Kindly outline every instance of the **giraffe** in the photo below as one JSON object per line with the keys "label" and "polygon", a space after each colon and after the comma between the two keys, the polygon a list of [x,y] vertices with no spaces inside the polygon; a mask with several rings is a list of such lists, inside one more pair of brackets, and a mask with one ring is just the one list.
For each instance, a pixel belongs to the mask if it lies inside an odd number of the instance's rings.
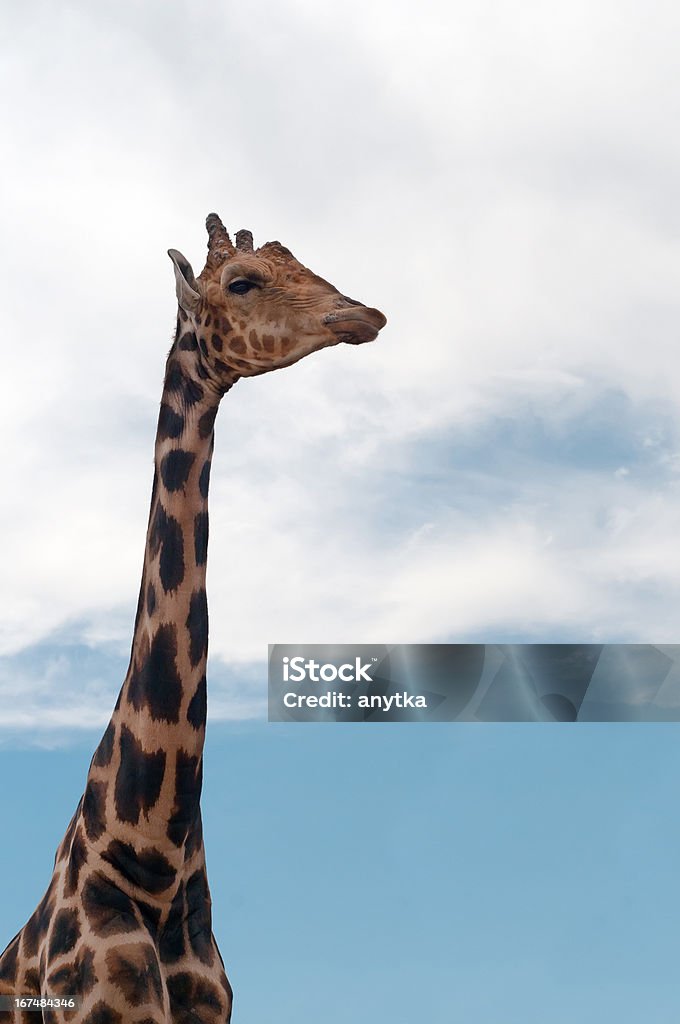
{"label": "giraffe", "polygon": [[[358,344],[373,340],[387,321],[382,313],[349,298],[298,262],[278,240],[254,249],[251,231],[237,231],[233,244],[218,215],[207,216],[208,257],[198,279],[180,251],[168,250],[174,268],[178,306],[176,335],[167,359],[155,444],[155,468],[141,582],[128,669],[108,726],[92,758],[83,794],[57,852],[50,885],[34,913],[0,956],[0,994],[53,998],[77,996],[74,1009],[42,1009],[43,1021],[79,1024],[215,1024],[231,1020],[232,993],[212,931],[211,907],[202,834],[200,802],[207,703],[206,674],[208,623],[205,583],[208,536],[207,502],[216,413],[222,398],[238,380],[288,366],[314,351],[343,342]],[[33,1022],[41,1016],[26,1010],[3,1009],[0,1021]]]}

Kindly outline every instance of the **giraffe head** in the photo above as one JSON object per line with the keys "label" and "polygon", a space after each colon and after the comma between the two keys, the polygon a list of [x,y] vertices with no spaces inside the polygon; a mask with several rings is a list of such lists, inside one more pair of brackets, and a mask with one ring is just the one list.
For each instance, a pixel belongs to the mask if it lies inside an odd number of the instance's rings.
{"label": "giraffe head", "polygon": [[209,238],[207,263],[197,279],[188,261],[176,250],[168,250],[174,265],[180,317],[214,377],[252,376],[292,364],[311,352],[343,342],[358,344],[373,340],[387,321],[382,313],[342,294],[333,286],[299,263],[289,250],[275,240],[254,250],[252,234],[244,229],[236,233],[234,245],[217,214],[209,214],[206,223]]}

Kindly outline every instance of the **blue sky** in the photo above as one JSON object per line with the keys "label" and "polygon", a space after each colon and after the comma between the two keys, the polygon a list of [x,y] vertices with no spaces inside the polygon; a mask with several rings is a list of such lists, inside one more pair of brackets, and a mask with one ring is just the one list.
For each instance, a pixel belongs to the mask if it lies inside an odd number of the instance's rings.
{"label": "blue sky", "polygon": [[25,921],[48,881],[53,852],[81,792],[85,771],[126,669],[151,484],[153,431],[176,303],[168,247],[203,265],[205,214],[217,209],[231,231],[248,226],[259,244],[275,237],[345,293],[385,310],[389,324],[375,345],[326,351],[286,371],[238,384],[219,413],[211,492],[210,603],[211,610],[210,725],[204,810],[216,929],[237,990],[237,1019],[409,1021],[676,1021],[680,996],[673,982],[671,921],[677,920],[676,729],[672,726],[284,727],[265,724],[267,643],[504,641],[676,643],[680,584],[680,362],[677,356],[679,181],[677,46],[680,10],[662,0],[641,7],[616,0],[526,3],[344,0],[343,15],[316,0],[264,0],[257,9],[211,2],[54,6],[33,0],[8,11],[0,83],[13,102],[3,114],[0,280],[5,388],[0,412],[5,484],[0,502],[0,760],[4,779],[0,815],[17,830],[0,855],[0,928],[7,938]]}
{"label": "blue sky", "polygon": [[[676,726],[473,726],[284,726],[225,723],[212,728],[207,748],[205,798],[206,842],[214,905],[214,925],[236,992],[236,1020],[255,1020],[276,1014],[283,1023],[305,1020],[410,1021],[416,1016],[443,1024],[455,1019],[516,1024],[652,1020],[661,1024],[677,1020],[676,924],[680,907],[677,874],[680,833],[674,808],[679,764]],[[56,752],[2,751],[3,774],[18,780],[2,797],[11,841],[4,844],[5,876],[14,879],[2,899],[6,930],[21,926],[27,907],[38,900],[51,866],[51,854],[84,780],[92,742]]]}

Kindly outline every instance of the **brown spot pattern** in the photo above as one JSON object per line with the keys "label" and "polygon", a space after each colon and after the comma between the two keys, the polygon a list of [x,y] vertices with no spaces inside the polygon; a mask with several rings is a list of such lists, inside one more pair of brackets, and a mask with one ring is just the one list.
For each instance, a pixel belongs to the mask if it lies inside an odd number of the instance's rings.
{"label": "brown spot pattern", "polygon": [[106,963],[110,982],[119,989],[128,1003],[133,1006],[139,1006],[146,1003],[162,1004],[162,982],[159,964],[154,948],[149,943],[137,943],[110,950],[106,955]]}

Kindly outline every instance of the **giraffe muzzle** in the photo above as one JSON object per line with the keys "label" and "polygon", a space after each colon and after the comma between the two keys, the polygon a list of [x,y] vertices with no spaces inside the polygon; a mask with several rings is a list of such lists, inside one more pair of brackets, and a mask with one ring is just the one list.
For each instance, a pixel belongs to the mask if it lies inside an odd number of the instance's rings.
{"label": "giraffe muzzle", "polygon": [[377,309],[361,306],[355,306],[348,309],[340,309],[327,314],[323,319],[323,323],[343,342],[351,344],[360,344],[374,340],[387,321],[385,316]]}

